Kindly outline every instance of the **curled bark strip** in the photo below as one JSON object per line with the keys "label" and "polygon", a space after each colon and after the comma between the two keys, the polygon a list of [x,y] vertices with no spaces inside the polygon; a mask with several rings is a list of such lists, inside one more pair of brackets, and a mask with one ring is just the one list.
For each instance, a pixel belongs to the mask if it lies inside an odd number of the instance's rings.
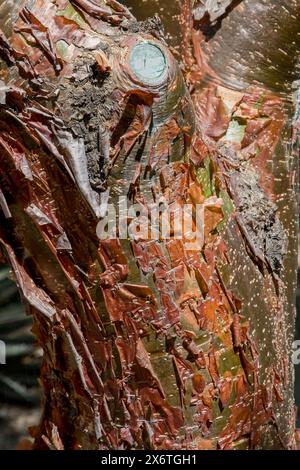
{"label": "curled bark strip", "polygon": [[3,32],[0,29],[0,46],[1,56],[11,65],[12,65],[16,62],[15,61],[13,54],[13,51],[8,42]]}
{"label": "curled bark strip", "polygon": [[209,26],[214,25],[215,28],[217,22],[219,27],[222,20],[233,10],[242,0],[221,0],[223,1],[215,0],[195,0],[193,7],[193,16],[195,21],[200,23],[202,27],[206,27],[204,33],[208,36],[210,32],[206,28]]}
{"label": "curled bark strip", "polygon": [[[22,13],[9,40],[1,36],[0,47],[10,66],[16,63],[28,82],[12,77],[0,88],[0,238],[1,250],[12,264],[25,302],[34,320],[34,332],[44,351],[41,379],[44,393],[43,415],[39,425],[33,432],[36,449],[187,449],[288,448],[295,447],[291,393],[291,366],[282,359],[290,344],[285,315],[286,300],[281,277],[285,267],[285,250],[273,248],[284,243],[282,219],[273,196],[273,187],[266,163],[275,153],[285,120],[280,99],[258,86],[233,95],[212,84],[199,86],[201,51],[193,48],[184,74],[163,41],[159,41],[149,26],[135,22],[118,2],[74,1],[58,0],[41,10],[42,0],[36,0]],[[165,240],[159,223],[154,236],[132,228],[133,215],[126,213],[114,236],[103,237],[107,204],[117,205],[120,194],[131,208],[137,203],[143,218],[138,229],[147,227],[150,209],[161,202],[169,209],[190,204],[193,215],[200,204],[205,228],[193,246],[190,239],[191,227],[184,227],[181,239],[176,237],[175,216],[170,219],[171,236]],[[194,26],[190,2],[184,2],[188,24],[184,45],[196,45],[199,32]],[[59,74],[54,71],[57,56],[62,67]],[[192,217],[192,230],[197,230],[197,221]],[[12,66],[7,74],[17,72]]]}
{"label": "curled bark strip", "polygon": [[100,19],[105,20],[112,24],[119,25],[123,20],[125,18],[133,20],[134,18],[133,16],[127,8],[116,1],[110,0],[105,3],[101,5],[96,4],[93,0],[71,0],[71,3],[83,11],[96,18],[96,19]]}
{"label": "curled bark strip", "polygon": [[39,47],[42,49],[46,56],[55,68],[55,72],[58,73],[62,70],[63,63],[62,59],[57,56],[54,46],[52,38],[47,28],[31,13],[29,9],[25,7],[20,13],[20,17],[24,22],[27,26],[20,28],[15,28],[15,32],[30,33],[36,41]]}

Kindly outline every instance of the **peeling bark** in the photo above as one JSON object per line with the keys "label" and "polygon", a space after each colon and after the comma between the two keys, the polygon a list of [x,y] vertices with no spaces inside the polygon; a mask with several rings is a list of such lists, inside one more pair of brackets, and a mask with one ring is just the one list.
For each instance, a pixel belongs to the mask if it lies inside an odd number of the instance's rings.
{"label": "peeling bark", "polygon": [[[227,85],[201,82],[207,73],[218,79],[217,61],[209,60],[207,46],[213,51],[220,31],[227,31],[225,22],[250,2],[223,2],[216,10],[214,2],[183,2],[184,50],[184,73],[168,49],[158,19],[138,23],[127,9],[115,1],[61,0],[54,2],[35,0],[20,3],[18,19],[15,5],[3,4],[13,9],[13,29],[5,27],[0,36],[0,52],[3,59],[0,110],[0,203],[0,242],[4,256],[10,262],[27,309],[34,319],[34,332],[44,352],[41,380],[44,393],[43,414],[40,425],[32,432],[36,449],[218,449],[295,448],[292,363],[289,358],[293,331],[294,267],[287,259],[287,239],[290,253],[293,247],[295,205],[286,218],[278,196],[283,193],[271,162],[280,163],[288,135],[289,117],[281,97],[266,83],[233,91]],[[97,223],[105,214],[107,202],[116,204],[121,194],[129,204],[138,203],[146,210],[162,198],[168,205],[203,204],[205,233],[198,250],[187,249],[185,239],[147,240],[138,236],[131,240],[116,239],[98,240]],[[154,81],[146,66],[142,74],[135,73],[131,56],[139,44],[156,47],[162,64],[161,73]],[[286,163],[280,167],[289,192],[283,203],[293,202],[294,181],[289,181],[291,172]],[[207,30],[218,25],[208,42]]]}

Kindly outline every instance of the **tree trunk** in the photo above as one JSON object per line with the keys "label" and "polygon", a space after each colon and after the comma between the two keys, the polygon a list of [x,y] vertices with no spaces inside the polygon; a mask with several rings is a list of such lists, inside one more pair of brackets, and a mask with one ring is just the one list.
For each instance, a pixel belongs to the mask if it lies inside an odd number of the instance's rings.
{"label": "tree trunk", "polygon": [[[1,63],[0,112],[0,242],[4,257],[10,262],[24,302],[34,321],[34,332],[44,352],[41,379],[44,394],[42,418],[39,427],[32,432],[36,449],[295,449],[295,417],[291,355],[294,325],[296,262],[296,237],[295,168],[291,127],[291,82],[296,78],[300,1],[281,2],[233,1],[182,1],[182,59],[181,68],[167,47],[158,18],[137,22],[128,9],[114,0],[58,0],[51,2],[36,0],[14,2],[0,1],[4,19],[0,42]],[[164,238],[159,224],[148,238],[149,213],[160,204],[169,210],[193,207],[193,228],[199,236],[195,244],[189,243],[190,227],[184,225],[183,236],[177,237],[176,216],[171,222],[171,236]],[[103,237],[107,208],[117,208],[121,200],[131,207],[131,215],[119,215],[116,236]],[[204,225],[196,225],[195,215],[200,208]],[[139,224],[131,224],[135,214]],[[131,236],[123,236],[129,226]],[[264,33],[270,39],[258,40]]]}

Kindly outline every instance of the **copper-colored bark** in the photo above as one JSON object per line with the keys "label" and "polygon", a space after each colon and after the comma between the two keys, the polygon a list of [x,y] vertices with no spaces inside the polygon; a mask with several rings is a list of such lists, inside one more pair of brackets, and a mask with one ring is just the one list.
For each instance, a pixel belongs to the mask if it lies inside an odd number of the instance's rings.
{"label": "copper-colored bark", "polygon": [[[276,181],[268,163],[275,155],[288,122],[281,99],[263,87],[251,87],[238,93],[216,85],[199,86],[205,72],[213,69],[203,59],[198,22],[187,0],[184,4],[185,77],[159,34],[156,20],[137,23],[128,11],[115,1],[58,0],[54,3],[37,0],[22,3],[12,34],[8,31],[0,35],[0,50],[3,60],[0,114],[0,219],[0,240],[3,253],[11,265],[28,311],[34,316],[34,331],[44,352],[41,380],[44,392],[43,416],[39,427],[33,433],[36,449],[121,449],[147,448],[160,449],[295,448],[292,365],[288,356],[291,346],[292,318],[286,306],[292,301],[292,293],[287,291],[286,232],[274,198]],[[96,229],[105,207],[108,188],[110,202],[116,204],[120,194],[146,208],[163,197],[168,204],[203,204],[205,228],[204,239],[197,251],[187,249],[184,240],[122,240],[118,239],[98,240]],[[146,40],[159,47],[167,59],[168,75],[160,85],[143,84],[132,72],[128,56],[136,44]]]}

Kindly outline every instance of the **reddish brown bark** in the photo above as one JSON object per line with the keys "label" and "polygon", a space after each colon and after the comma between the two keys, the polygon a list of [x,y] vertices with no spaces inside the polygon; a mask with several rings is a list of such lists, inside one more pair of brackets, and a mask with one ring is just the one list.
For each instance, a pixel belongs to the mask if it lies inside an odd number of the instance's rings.
{"label": "reddish brown bark", "polygon": [[[41,380],[44,392],[43,416],[39,427],[33,433],[36,449],[122,449],[147,448],[162,449],[295,448],[292,364],[289,358],[293,326],[293,286],[286,288],[288,280],[294,280],[293,267],[286,262],[286,239],[293,239],[293,228],[277,207],[276,173],[271,169],[270,160],[280,161],[279,149],[289,121],[280,97],[262,85],[235,92],[223,86],[200,83],[208,70],[212,76],[218,76],[208,58],[203,59],[203,23],[208,14],[184,1],[183,13],[185,62],[184,74],[164,43],[155,20],[139,23],[118,2],[104,2],[56,0],[55,4],[39,0],[24,3],[12,31],[0,35],[0,51],[7,65],[3,66],[0,113],[0,175],[1,217],[0,238],[3,253],[13,268],[23,299],[34,319],[34,331],[44,352]],[[97,223],[104,209],[106,189],[110,189],[109,202],[116,204],[120,195],[147,208],[164,196],[167,205],[203,204],[205,228],[204,238],[198,250],[186,249],[185,239],[153,240],[99,240],[96,233]],[[144,84],[132,71],[129,56],[135,45],[148,40],[162,50],[168,65],[167,76],[157,85]],[[239,2],[229,4],[215,19],[230,13]]]}

